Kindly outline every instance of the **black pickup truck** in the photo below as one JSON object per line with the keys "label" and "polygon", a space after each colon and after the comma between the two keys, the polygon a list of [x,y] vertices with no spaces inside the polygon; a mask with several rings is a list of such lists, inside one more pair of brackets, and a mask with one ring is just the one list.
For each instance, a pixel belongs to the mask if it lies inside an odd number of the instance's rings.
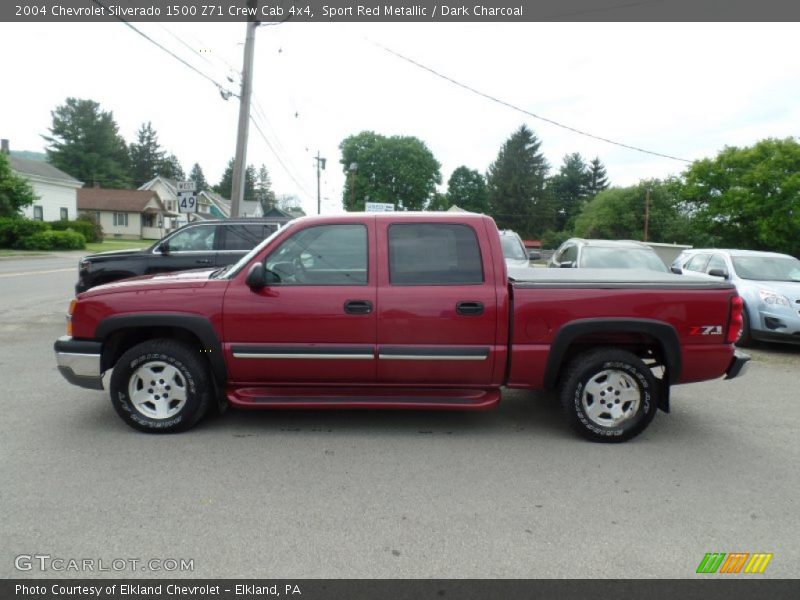
{"label": "black pickup truck", "polygon": [[201,268],[223,267],[236,262],[249,251],[275,232],[282,225],[271,219],[248,218],[242,219],[209,220],[190,223],[172,232],[148,248],[107,252],[84,256],[79,263],[79,278],[75,287],[76,295],[93,287],[129,277]]}

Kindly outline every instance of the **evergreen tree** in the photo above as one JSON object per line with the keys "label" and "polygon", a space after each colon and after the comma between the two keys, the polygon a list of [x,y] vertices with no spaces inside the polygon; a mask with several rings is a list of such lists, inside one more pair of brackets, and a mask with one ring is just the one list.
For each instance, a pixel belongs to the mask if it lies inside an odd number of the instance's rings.
{"label": "evergreen tree", "polygon": [[589,189],[591,178],[589,167],[583,160],[579,152],[564,156],[563,163],[558,173],[551,178],[548,186],[555,212],[555,226],[557,231],[562,231],[570,227],[575,217],[582,210],[589,195]]}
{"label": "evergreen tree", "polygon": [[132,178],[135,187],[139,187],[161,173],[165,160],[165,153],[160,146],[157,133],[152,127],[151,123],[147,122],[141,125],[137,133],[137,142],[129,145],[129,152]]}
{"label": "evergreen tree", "polygon": [[8,158],[4,153],[0,153],[0,217],[8,217],[19,216],[20,209],[31,204],[36,200],[36,196],[31,186],[27,180],[13,172],[11,169]]}
{"label": "evergreen tree", "polygon": [[[214,191],[222,196],[223,198],[230,199],[232,194],[233,170],[235,159],[231,158],[225,170],[219,183],[214,187]],[[255,200],[255,184],[256,174],[255,169],[252,165],[248,165],[245,172],[245,184],[243,198],[246,201]]]}
{"label": "evergreen tree", "polygon": [[198,163],[194,163],[190,172],[189,176],[189,180],[195,181],[196,185],[196,189],[197,193],[210,189],[204,175],[202,169]]}
{"label": "evergreen tree", "polygon": [[599,157],[595,157],[589,164],[589,177],[588,194],[590,198],[609,187],[609,182],[607,176],[606,168],[600,160]]}
{"label": "evergreen tree", "polygon": [[181,181],[185,180],[185,174],[179,161],[174,154],[168,154],[161,163],[158,169],[158,175],[177,181]]}
{"label": "evergreen tree", "polygon": [[102,111],[98,102],[69,97],[64,103],[51,112],[52,120],[49,136],[42,136],[49,144],[46,150],[48,161],[56,167],[83,182],[87,186],[92,186],[96,183],[102,186],[112,188],[125,188],[131,185],[128,150],[124,140],[120,135],[112,112]]}
{"label": "evergreen tree", "polygon": [[258,171],[255,183],[255,198],[261,204],[262,210],[265,213],[275,206],[276,202],[276,197],[273,191],[270,177],[266,166],[262,164]]}
{"label": "evergreen tree", "polygon": [[490,213],[489,194],[484,177],[476,170],[472,170],[465,166],[461,166],[454,170],[448,181],[447,199],[450,205],[455,205],[468,211],[486,214]]}
{"label": "evergreen tree", "polygon": [[530,129],[523,125],[503,144],[495,161],[488,167],[487,182],[492,213],[500,228],[513,229],[525,237],[537,237],[550,228],[553,221],[553,212],[552,207],[545,197],[545,181],[549,167],[547,161],[539,150],[541,142]]}

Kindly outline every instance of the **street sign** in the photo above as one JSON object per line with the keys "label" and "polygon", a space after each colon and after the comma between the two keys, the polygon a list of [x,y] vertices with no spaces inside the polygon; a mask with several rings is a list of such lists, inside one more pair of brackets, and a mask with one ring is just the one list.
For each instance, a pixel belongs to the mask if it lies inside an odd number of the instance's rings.
{"label": "street sign", "polygon": [[193,213],[197,211],[197,198],[194,191],[188,191],[186,192],[179,192],[177,196],[178,207],[179,213]]}
{"label": "street sign", "polygon": [[389,203],[385,203],[365,202],[365,212],[394,212],[395,208],[394,204]]}
{"label": "street sign", "polygon": [[196,192],[196,181],[176,181],[177,191],[180,195],[181,192]]}

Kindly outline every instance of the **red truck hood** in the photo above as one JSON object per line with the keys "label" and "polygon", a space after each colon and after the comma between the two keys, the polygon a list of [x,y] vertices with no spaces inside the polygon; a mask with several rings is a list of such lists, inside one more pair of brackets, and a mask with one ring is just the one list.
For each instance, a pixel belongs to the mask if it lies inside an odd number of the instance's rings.
{"label": "red truck hood", "polygon": [[207,284],[210,274],[217,269],[199,269],[172,273],[137,276],[101,285],[82,293],[79,297],[91,297],[118,292],[129,292],[139,290],[143,290],[203,287]]}

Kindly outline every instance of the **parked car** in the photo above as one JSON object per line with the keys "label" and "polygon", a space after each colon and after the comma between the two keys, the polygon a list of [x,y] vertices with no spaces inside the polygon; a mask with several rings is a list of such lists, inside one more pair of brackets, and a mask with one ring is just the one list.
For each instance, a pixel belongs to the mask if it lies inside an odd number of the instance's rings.
{"label": "parked car", "polygon": [[109,284],[83,293],[70,304],[67,335],[54,344],[59,371],[72,384],[102,390],[104,371],[113,370],[110,380],[111,401],[121,418],[131,427],[148,432],[180,431],[193,427],[210,407],[230,404],[244,409],[302,408],[487,409],[499,403],[502,387],[558,390],[570,425],[593,441],[620,442],[640,434],[653,419],[658,408],[668,411],[670,385],[738,375],[747,360],[732,348],[741,324],[741,301],[731,284],[645,271],[518,269],[512,280],[507,277],[498,230],[489,216],[461,213],[350,213],[338,216],[301,218],[291,222],[231,267],[143,277]]}
{"label": "parked car", "polygon": [[548,267],[567,268],[608,268],[641,269],[665,273],[669,271],[653,249],[645,244],[636,241],[624,240],[619,241],[576,238],[571,238],[564,242],[555,252],[548,263]]}
{"label": "parked car", "polygon": [[685,250],[672,264],[672,271],[713,279],[729,281],[734,284],[743,300],[745,308],[743,315],[744,322],[741,335],[736,344],[746,346],[757,340],[791,343],[800,343],[800,260],[788,255],[769,252],[738,250],[704,249]]}
{"label": "parked car", "polygon": [[202,268],[225,266],[234,263],[279,228],[278,224],[268,219],[249,218],[201,221],[190,223],[172,232],[148,248],[105,252],[86,256],[79,261],[79,277],[75,287],[76,295],[96,286],[135,276]]}
{"label": "parked car", "polygon": [[530,266],[530,260],[537,260],[541,258],[541,254],[537,251],[528,251],[519,235],[515,232],[511,230],[500,230],[499,234],[504,257],[508,268],[525,267]]}

